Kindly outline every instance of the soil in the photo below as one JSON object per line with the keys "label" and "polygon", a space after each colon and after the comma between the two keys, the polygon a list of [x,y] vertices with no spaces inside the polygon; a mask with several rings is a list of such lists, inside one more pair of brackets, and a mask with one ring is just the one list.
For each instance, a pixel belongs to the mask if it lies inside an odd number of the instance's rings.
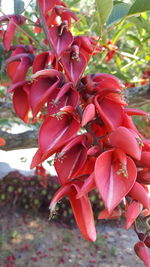
{"label": "soil", "polygon": [[70,267],[140,267],[144,266],[136,256],[133,250],[134,245],[137,241],[137,237],[132,229],[127,231],[123,228],[125,223],[112,222],[108,221],[99,222],[97,226],[97,240],[94,244],[84,239],[76,227],[71,227],[50,221],[44,216],[32,214],[23,214],[20,212],[3,210],[0,215],[0,267]]}

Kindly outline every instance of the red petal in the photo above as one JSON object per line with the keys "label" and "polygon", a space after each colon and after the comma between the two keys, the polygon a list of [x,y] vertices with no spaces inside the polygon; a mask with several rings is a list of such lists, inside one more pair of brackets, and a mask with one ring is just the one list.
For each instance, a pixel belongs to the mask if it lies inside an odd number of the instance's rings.
{"label": "red petal", "polygon": [[71,45],[73,41],[73,37],[71,33],[64,28],[60,36],[61,25],[59,26],[55,26],[49,29],[49,35],[51,43],[54,49],[55,50],[58,57]]}
{"label": "red petal", "polygon": [[106,73],[98,73],[94,75],[93,80],[96,84],[97,82],[97,88],[98,86],[100,91],[101,90],[106,89],[104,90],[111,89],[121,89],[123,88],[122,84],[118,78],[110,74]]}
{"label": "red petal", "polygon": [[138,165],[142,166],[143,167],[150,168],[150,152],[149,152],[143,151],[145,152],[142,152],[140,161],[138,161]]}
{"label": "red petal", "polygon": [[94,170],[95,163],[96,159],[96,157],[90,157],[92,156],[88,157],[85,163],[81,169],[77,174],[78,176],[81,175],[88,175],[89,176]]}
{"label": "red petal", "polygon": [[43,123],[40,129],[39,134],[39,148],[40,148],[36,154],[35,155],[32,161],[31,168],[34,168],[35,166],[43,161],[51,155],[59,150],[64,145],[73,137],[75,136],[78,131],[80,127],[79,123],[75,118],[70,115],[66,114],[62,114],[61,119],[60,119],[56,117],[47,117]]}
{"label": "red petal", "polygon": [[16,88],[13,95],[13,103],[15,111],[20,118],[25,122],[27,123],[28,119],[28,114],[30,107],[28,101],[28,89],[31,87],[27,85],[24,85],[24,88],[23,86],[19,87],[16,87]]}
{"label": "red petal", "polygon": [[4,39],[3,40],[5,49],[6,49],[8,52],[13,41],[16,28],[16,24],[14,24],[15,21],[15,23],[17,22],[13,19],[15,18],[11,18],[9,21],[8,26],[7,24],[7,29],[4,35]]}
{"label": "red petal", "polygon": [[138,202],[134,201],[128,206],[126,214],[126,229],[129,229],[139,215],[142,210],[142,205]]}
{"label": "red petal", "polygon": [[110,132],[114,130],[118,127],[121,126],[123,119],[123,109],[121,106],[121,105],[106,98],[100,100],[98,95],[94,100],[96,108],[99,114],[107,129]]}
{"label": "red petal", "polygon": [[118,219],[120,216],[121,218],[122,213],[121,208],[117,207],[111,212],[113,213],[109,213],[107,209],[106,209],[101,212],[100,213],[98,217],[98,219],[113,219],[111,220]]}
{"label": "red petal", "polygon": [[45,68],[46,64],[48,63],[48,59],[50,55],[48,51],[41,53],[35,56],[32,69],[33,69],[33,73],[35,73]]}
{"label": "red petal", "polygon": [[23,85],[24,85],[28,82],[26,81],[20,81],[22,82],[18,82],[14,84],[13,84],[7,89],[7,93],[11,93],[15,91],[18,87],[23,87]]}
{"label": "red petal", "polygon": [[138,171],[137,176],[137,182],[141,183],[142,184],[150,185],[150,170],[141,170],[143,171]]}
{"label": "red petal", "polygon": [[75,108],[77,107],[79,100],[79,93],[75,90],[72,87],[71,83],[67,83],[61,88],[55,89],[55,90],[50,96],[48,100],[47,107],[49,116],[50,115],[51,115],[58,112],[59,110],[65,106],[71,106]]}
{"label": "red petal", "polygon": [[132,131],[124,127],[118,127],[110,136],[109,138],[111,145],[121,149],[126,153],[130,155],[134,158],[138,160],[141,158],[141,148],[138,143],[138,139],[140,139],[138,135]]}
{"label": "red petal", "polygon": [[96,231],[95,227],[93,214],[90,202],[87,196],[84,196],[80,199],[76,199],[76,196],[80,188],[78,185],[83,184],[78,181],[75,183],[69,183],[63,186],[57,191],[52,200],[50,204],[50,209],[54,209],[56,204],[63,196],[68,195],[69,195],[69,200],[71,204],[76,221],[79,228],[81,232],[86,239],[92,241],[93,243],[96,239]]}
{"label": "red petal", "polygon": [[132,130],[140,136],[140,134],[137,129],[136,126],[135,127],[133,120],[132,122],[132,118],[125,113],[124,112],[123,124],[121,125],[127,128]]}
{"label": "red petal", "polygon": [[94,104],[90,103],[92,104],[88,104],[85,109],[82,116],[82,124],[81,124],[83,128],[89,121],[90,121],[94,119],[95,115],[95,108]]}
{"label": "red petal", "polygon": [[81,232],[85,238],[86,239],[93,242],[96,240],[96,231],[95,227],[93,214],[90,202],[87,196],[84,196],[79,199],[76,199],[76,195],[77,193],[75,190],[69,194],[69,198],[77,224]]}
{"label": "red petal", "polygon": [[50,203],[49,209],[52,209],[53,211],[53,209],[56,205],[59,200],[70,193],[71,188],[71,184],[69,183],[64,185],[55,193],[55,194],[52,199]]}
{"label": "red petal", "polygon": [[[32,64],[32,58],[31,58],[25,54],[25,56],[18,55],[16,56],[10,57],[10,61],[11,61],[7,66],[7,72],[9,76],[13,82],[14,83],[21,81],[24,81],[29,68]],[[19,61],[18,59],[15,61],[15,58],[17,58],[19,57]]]}
{"label": "red petal", "polygon": [[128,193],[132,187],[135,181],[137,173],[136,167],[132,159],[128,157],[127,158],[127,167],[128,177],[125,177],[121,174],[123,173],[117,174],[120,168],[120,164],[119,161],[117,161],[113,162],[113,151],[111,150],[109,151],[103,152],[97,159],[95,165],[95,181],[100,194],[104,202],[106,209],[110,212],[115,208]]}
{"label": "red petal", "polygon": [[39,136],[39,142],[40,148],[42,152],[46,152],[49,151],[51,155],[59,149],[61,148],[61,146],[68,142],[68,140],[76,134],[80,127],[80,125],[77,120],[76,120],[71,116],[69,116],[65,114],[63,114],[60,120],[56,117],[48,117],[43,123],[40,129]]}
{"label": "red petal", "polygon": [[134,249],[137,255],[144,263],[146,267],[150,267],[150,256],[149,252],[144,243],[145,242],[140,241],[136,243],[134,247]]}
{"label": "red petal", "polygon": [[60,1],[58,0],[49,0],[51,1],[43,0],[38,0],[40,6],[44,14],[45,14],[56,5],[59,4]]}
{"label": "red petal", "polygon": [[149,202],[149,198],[147,193],[143,186],[137,182],[135,182],[135,183],[129,193],[129,194],[132,198],[133,199],[137,200],[138,201],[147,209],[149,209],[150,207]]}
{"label": "red petal", "polygon": [[142,110],[130,108],[125,108],[125,112],[129,115],[128,116],[138,115],[136,116],[148,116],[148,113]]}
{"label": "red petal", "polygon": [[85,58],[80,52],[77,59],[72,57],[72,53],[70,49],[63,53],[61,57],[61,61],[67,77],[68,77],[69,80],[73,82],[74,86],[77,84],[81,76],[85,69],[87,63]]}
{"label": "red petal", "polygon": [[5,139],[4,138],[0,138],[0,146],[4,146],[6,143]]}
{"label": "red petal", "polygon": [[34,79],[38,78],[33,84],[31,88],[30,95],[30,103],[32,110],[34,116],[36,116],[43,106],[48,99],[48,98],[58,86],[60,83],[62,79],[62,75],[56,70],[51,69],[49,70],[43,70],[39,71],[32,76]]}
{"label": "red petal", "polygon": [[2,16],[1,19],[2,22],[5,21],[9,20],[6,31],[5,30],[4,38],[3,40],[5,49],[8,51],[10,50],[10,47],[13,41],[15,32],[17,25],[20,25],[24,23],[26,19],[24,16],[20,15],[9,15],[11,16],[7,15],[9,16]]}
{"label": "red petal", "polygon": [[92,172],[90,176],[87,178],[86,178],[84,183],[77,195],[76,198],[80,198],[85,195],[90,191],[94,189],[96,187],[95,182],[94,172]]}
{"label": "red petal", "polygon": [[[56,154],[55,160],[55,164],[54,164],[56,171],[58,175],[58,178],[61,184],[63,184],[69,181],[74,177],[75,178],[76,177],[76,173],[81,169],[85,162],[87,157],[87,148],[85,147],[84,140],[84,136],[77,136],[64,147],[63,148],[58,154]],[[67,146],[69,145],[70,147]],[[62,171],[63,168],[63,173]],[[72,142],[72,146],[71,144]]]}

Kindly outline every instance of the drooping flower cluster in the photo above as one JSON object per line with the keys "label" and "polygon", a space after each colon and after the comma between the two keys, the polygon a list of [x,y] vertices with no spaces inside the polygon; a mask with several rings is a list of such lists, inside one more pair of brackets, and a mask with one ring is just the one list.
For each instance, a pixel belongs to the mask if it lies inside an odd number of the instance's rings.
{"label": "drooping flower cluster", "polygon": [[[50,204],[52,214],[58,201],[65,196],[69,198],[78,227],[85,238],[92,241],[96,241],[96,233],[93,214],[90,202],[88,198],[88,192],[97,188],[106,208],[99,214],[99,219],[118,217],[125,213],[126,221],[126,229],[130,228],[139,215],[148,216],[150,212],[150,205],[147,186],[150,182],[150,140],[144,139],[137,129],[132,120],[132,115],[147,116],[146,112],[140,110],[128,108],[123,96],[123,86],[116,76],[105,73],[91,74],[82,76],[91,56],[100,52],[101,48],[96,43],[95,38],[87,36],[74,36],[70,31],[72,20],[78,21],[76,15],[60,0],[47,1],[39,0],[39,4],[45,24],[47,34],[45,44],[51,44],[52,48],[37,55],[33,44],[27,46],[23,45],[12,46],[16,25],[25,22],[25,17],[17,15],[4,17],[0,21],[8,20],[9,22],[3,36],[3,42],[6,49],[12,51],[10,56],[6,63],[7,72],[12,82],[7,92],[13,93],[13,102],[16,113],[24,122],[28,122],[30,110],[34,118],[44,110],[44,120],[40,129],[38,140],[39,147],[31,162],[31,168],[36,167],[51,156],[55,155],[54,165],[57,173],[60,186]],[[139,252],[137,246],[145,250],[144,241],[140,241],[134,250]],[[34,32],[42,31],[38,26],[43,20],[39,18]],[[29,68],[32,68],[32,75],[30,80],[26,79]],[[143,256],[145,263],[148,256]]]}

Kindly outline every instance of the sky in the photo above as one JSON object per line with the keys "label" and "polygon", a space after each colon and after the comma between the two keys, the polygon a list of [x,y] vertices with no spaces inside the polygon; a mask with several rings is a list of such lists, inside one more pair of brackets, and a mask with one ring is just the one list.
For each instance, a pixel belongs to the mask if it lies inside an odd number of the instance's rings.
{"label": "sky", "polygon": [[15,1],[11,0],[9,0],[5,1],[7,0],[2,0],[1,8],[2,10],[5,14],[9,14],[13,13],[13,2]]}
{"label": "sky", "polygon": [[[3,13],[7,14],[11,14],[14,13],[14,0],[1,0],[1,8],[3,12]],[[25,6],[29,6],[28,5],[31,0],[24,0]]]}

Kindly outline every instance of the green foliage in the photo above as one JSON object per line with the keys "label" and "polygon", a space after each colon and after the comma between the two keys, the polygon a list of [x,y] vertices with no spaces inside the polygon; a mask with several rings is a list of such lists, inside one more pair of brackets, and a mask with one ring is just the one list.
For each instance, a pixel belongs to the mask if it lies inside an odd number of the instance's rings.
{"label": "green foliage", "polygon": [[115,5],[114,6],[107,22],[107,25],[111,24],[119,20],[120,20],[127,15],[130,8],[130,5],[126,3],[119,3]]}
{"label": "green foliage", "polygon": [[131,16],[135,16],[137,14],[142,14],[140,13],[150,11],[150,1],[144,0],[145,1],[137,0],[132,4],[121,2],[115,4],[110,15],[108,20],[107,25],[112,24],[118,21],[119,20],[125,19]]}
{"label": "green foliage", "polygon": [[144,12],[146,11],[150,11],[150,1],[146,0],[141,0],[143,1],[139,0],[135,0],[135,1],[131,7],[128,13],[128,15],[132,15],[138,13]]}
{"label": "green foliage", "polygon": [[103,24],[106,22],[112,10],[113,6],[113,1],[111,0],[96,0],[97,9],[98,9],[99,22],[99,26],[101,30],[99,31],[101,32]]}

